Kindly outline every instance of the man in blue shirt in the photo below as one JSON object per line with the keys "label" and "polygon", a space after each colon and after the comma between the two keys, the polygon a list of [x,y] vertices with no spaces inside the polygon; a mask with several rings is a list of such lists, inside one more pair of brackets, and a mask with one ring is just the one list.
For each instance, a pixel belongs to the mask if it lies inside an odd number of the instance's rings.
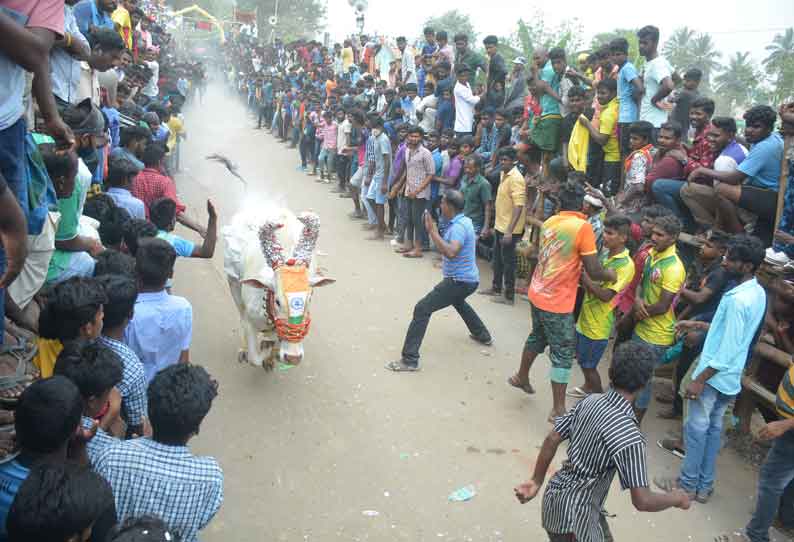
{"label": "man in blue shirt", "polygon": [[132,180],[141,170],[128,158],[121,154],[111,154],[109,161],[107,183],[109,187],[107,193],[114,201],[118,207],[121,207],[128,211],[132,218],[146,219],[146,214],[145,205],[143,201],[133,196],[131,192],[132,184]]}
{"label": "man in blue shirt", "polygon": [[430,318],[433,313],[452,305],[461,317],[468,328],[472,339],[483,345],[491,345],[493,341],[488,330],[472,307],[466,302],[466,298],[476,291],[479,283],[479,271],[476,264],[476,237],[471,220],[463,214],[465,201],[462,193],[453,189],[446,191],[441,201],[441,213],[449,221],[442,239],[436,224],[427,210],[424,215],[425,227],[433,243],[442,255],[442,266],[443,280],[415,306],[412,320],[409,326],[402,351],[401,359],[388,363],[386,369],[396,372],[412,372],[418,370],[419,352]]}
{"label": "man in blue shirt", "polygon": [[710,176],[721,183],[716,187],[718,213],[722,222],[720,229],[729,233],[740,233],[745,231],[744,224],[757,220],[764,223],[767,229],[771,231],[770,221],[774,220],[776,212],[778,186],[783,155],[783,141],[779,134],[773,131],[777,116],[774,109],[766,105],[758,105],[746,111],[743,117],[745,121],[745,138],[752,146],[747,156],[736,169],[725,171],[710,171]]}
{"label": "man in blue shirt", "polygon": [[[7,541],[6,526],[6,519],[9,509],[20,486],[28,476],[31,468],[37,463],[44,462],[57,464],[66,462],[68,442],[73,441],[82,417],[83,403],[79,390],[69,379],[61,376],[55,376],[50,378],[34,382],[21,394],[15,414],[15,428],[19,453],[15,458],[0,465],[0,541]],[[82,458],[86,460],[84,442],[80,442]]]}
{"label": "man in blue shirt", "polygon": [[74,6],[73,11],[80,31],[84,36],[88,37],[93,27],[115,30],[115,25],[111,17],[112,13],[116,10],[117,5],[115,0],[82,0]]}
{"label": "man in blue shirt", "polygon": [[680,331],[708,330],[698,365],[692,373],[692,380],[683,393],[689,409],[683,431],[686,453],[678,480],[658,479],[654,482],[663,489],[680,488],[700,503],[707,503],[714,491],[716,460],[720,449],[723,417],[728,406],[741,389],[742,373],[764,321],[766,309],[766,294],[754,275],[764,258],[764,246],[758,238],[745,234],[734,236],[728,247],[723,264],[727,275],[736,280],[737,285],[723,295],[711,323],[695,321],[682,321],[677,323]]}
{"label": "man in blue shirt", "polygon": [[619,67],[618,78],[617,82],[619,103],[618,132],[620,143],[621,156],[627,156],[631,151],[629,143],[629,125],[638,120],[639,112],[639,102],[644,91],[643,81],[633,63],[628,60],[629,43],[625,38],[617,38],[610,42],[610,50],[613,63]]}

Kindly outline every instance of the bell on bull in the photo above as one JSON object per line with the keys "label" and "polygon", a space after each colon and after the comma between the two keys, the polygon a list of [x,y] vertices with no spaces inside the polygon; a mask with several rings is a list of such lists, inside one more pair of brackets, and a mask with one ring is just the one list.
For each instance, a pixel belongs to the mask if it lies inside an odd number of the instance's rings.
{"label": "bell on bull", "polygon": [[243,332],[242,346],[237,359],[268,369],[274,368],[276,360],[292,364],[298,364],[303,358],[303,341],[309,332],[311,321],[310,306],[314,287],[333,283],[334,279],[318,275],[314,258],[320,223],[316,213],[304,212],[297,217],[287,209],[281,209],[258,225],[256,220],[245,220],[223,230],[226,242],[225,267],[232,295],[240,313]]}

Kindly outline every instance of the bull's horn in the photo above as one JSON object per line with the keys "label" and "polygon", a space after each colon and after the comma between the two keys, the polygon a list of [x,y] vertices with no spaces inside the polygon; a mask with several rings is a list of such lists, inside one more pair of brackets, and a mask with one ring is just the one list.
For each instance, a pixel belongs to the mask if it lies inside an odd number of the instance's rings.
{"label": "bull's horn", "polygon": [[284,264],[284,251],[282,246],[278,241],[275,234],[276,230],[284,226],[281,224],[270,222],[266,222],[259,228],[259,238],[262,251],[271,268],[275,269]]}
{"label": "bull's horn", "polygon": [[293,253],[294,258],[307,266],[309,265],[318,239],[320,224],[319,216],[315,213],[306,211],[300,214],[297,218],[304,226],[301,232],[300,236]]}

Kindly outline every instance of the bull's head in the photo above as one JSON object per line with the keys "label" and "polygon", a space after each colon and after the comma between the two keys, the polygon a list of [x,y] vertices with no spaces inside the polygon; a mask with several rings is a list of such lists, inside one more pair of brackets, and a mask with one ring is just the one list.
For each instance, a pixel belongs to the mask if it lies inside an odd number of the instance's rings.
{"label": "bull's head", "polygon": [[269,291],[266,299],[268,315],[274,324],[281,343],[280,354],[282,361],[294,364],[299,363],[303,356],[303,340],[309,330],[310,322],[310,305],[313,288],[333,283],[335,279],[310,274],[311,260],[316,246],[320,223],[319,218],[315,213],[305,212],[297,217],[303,227],[292,254],[286,255],[282,246],[277,239],[276,231],[284,225],[267,222],[260,228],[259,235],[262,250],[268,263],[273,270],[273,285],[266,285]]}

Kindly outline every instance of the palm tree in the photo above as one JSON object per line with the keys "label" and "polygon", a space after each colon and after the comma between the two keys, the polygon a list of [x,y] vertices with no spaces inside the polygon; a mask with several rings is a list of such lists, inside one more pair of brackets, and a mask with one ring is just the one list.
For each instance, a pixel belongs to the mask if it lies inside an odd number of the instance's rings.
{"label": "palm tree", "polygon": [[729,114],[733,114],[735,110],[745,107],[751,103],[755,97],[760,75],[750,58],[750,52],[736,52],[734,56],[730,58],[722,73],[716,76],[715,80],[718,97],[725,100],[725,104],[729,110]]}
{"label": "palm tree", "polygon": [[718,71],[721,66],[718,60],[723,54],[716,50],[711,36],[708,33],[699,34],[692,40],[690,49],[691,63],[687,68],[692,67],[699,68],[703,74],[702,82],[708,86],[712,74]]}
{"label": "palm tree", "polygon": [[662,49],[662,53],[673,66],[675,68],[680,71],[685,69],[691,66],[693,57],[690,51],[692,45],[692,41],[695,37],[696,31],[685,26],[676,29],[670,37],[665,43]]}
{"label": "palm tree", "polygon": [[781,101],[789,95],[794,87],[794,28],[787,28],[783,34],[776,34],[772,43],[766,47],[768,55],[763,61],[766,72],[775,79],[775,85],[774,94],[777,101]]}

